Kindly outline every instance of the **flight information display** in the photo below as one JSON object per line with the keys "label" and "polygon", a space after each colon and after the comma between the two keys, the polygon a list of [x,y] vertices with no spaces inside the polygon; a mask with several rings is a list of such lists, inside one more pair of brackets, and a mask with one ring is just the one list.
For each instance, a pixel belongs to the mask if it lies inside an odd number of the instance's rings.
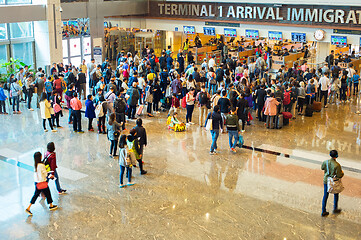
{"label": "flight information display", "polygon": [[257,39],[259,39],[259,31],[257,30],[251,30],[247,29],[245,30],[246,36],[246,38]]}
{"label": "flight information display", "polygon": [[282,32],[273,31],[269,31],[268,34],[270,40],[274,40],[281,41],[283,40],[282,36]]}
{"label": "flight information display", "polygon": [[183,30],[185,34],[195,34],[195,27],[193,26],[183,26]]}
{"label": "flight information display", "polygon": [[237,36],[237,32],[236,29],[230,28],[224,28],[224,35],[227,37],[235,37]]}
{"label": "flight information display", "polygon": [[205,35],[215,36],[216,35],[215,32],[215,28],[213,27],[203,27],[204,32],[204,36]]}
{"label": "flight information display", "polygon": [[335,45],[346,46],[347,44],[347,37],[345,36],[331,36],[331,45]]}
{"label": "flight information display", "polygon": [[306,43],[306,33],[296,33],[292,32],[291,34],[292,38],[292,42],[299,42]]}

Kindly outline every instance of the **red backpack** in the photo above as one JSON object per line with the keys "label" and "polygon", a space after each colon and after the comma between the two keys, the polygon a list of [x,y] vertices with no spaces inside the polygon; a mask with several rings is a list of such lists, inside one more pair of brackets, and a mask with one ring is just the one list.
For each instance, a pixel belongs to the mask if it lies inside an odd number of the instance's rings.
{"label": "red backpack", "polygon": [[182,108],[186,108],[187,103],[186,100],[186,96],[184,96],[181,101],[181,104]]}
{"label": "red backpack", "polygon": [[285,106],[290,104],[291,103],[290,92],[289,92],[285,90],[284,95],[283,103]]}

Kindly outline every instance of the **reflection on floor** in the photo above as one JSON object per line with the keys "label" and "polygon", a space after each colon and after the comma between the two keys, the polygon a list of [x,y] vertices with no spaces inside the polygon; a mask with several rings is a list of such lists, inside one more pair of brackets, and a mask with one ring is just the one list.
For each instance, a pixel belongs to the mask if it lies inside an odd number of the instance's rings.
{"label": "reflection on floor", "polygon": [[[227,134],[221,134],[218,143],[221,154],[209,156],[210,134],[196,124],[183,133],[169,132],[165,126],[165,112],[155,118],[144,118],[150,144],[145,149],[145,167],[150,173],[140,177],[138,168],[133,171],[136,185],[119,190],[119,168],[117,160],[108,158],[109,143],[105,136],[90,132],[75,135],[67,125],[67,111],[61,121],[64,128],[57,133],[43,133],[39,111],[29,112],[24,109],[22,115],[0,116],[0,194],[0,235],[2,239],[204,239],[361,239],[361,190],[360,115],[355,114],[356,104],[333,105],[310,118],[298,116],[290,125],[278,130],[267,130],[261,123],[254,121],[253,125],[247,127],[244,136],[246,148],[239,149],[236,154],[229,152]],[[36,151],[43,151],[48,141],[55,141],[61,183],[70,194],[59,196],[52,181],[50,185],[53,198],[59,209],[49,213],[46,204],[37,202],[32,209],[34,217],[28,217],[24,211],[34,191],[32,154]],[[328,158],[328,151],[337,148],[345,172],[344,183],[346,188],[340,197],[340,206],[344,211],[339,216],[320,217],[323,173],[320,169],[321,162]],[[332,210],[332,197],[329,198],[328,210]],[[194,123],[199,118],[195,110]],[[185,110],[181,110],[180,116],[184,117]],[[128,130],[135,122],[129,122]],[[83,127],[88,124],[83,118]]]}

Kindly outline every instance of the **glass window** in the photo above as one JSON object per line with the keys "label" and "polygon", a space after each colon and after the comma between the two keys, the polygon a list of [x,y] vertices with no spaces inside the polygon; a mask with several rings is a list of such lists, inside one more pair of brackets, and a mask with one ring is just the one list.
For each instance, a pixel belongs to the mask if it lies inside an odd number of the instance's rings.
{"label": "glass window", "polygon": [[33,49],[33,42],[28,42],[26,43],[12,44],[11,47],[12,57],[16,59],[18,59],[28,65],[33,65],[34,60]]}
{"label": "glass window", "polygon": [[0,24],[0,40],[5,40],[7,39],[7,35],[6,24]]}
{"label": "glass window", "polygon": [[68,58],[64,58],[63,61],[63,66],[70,64],[69,63]]}
{"label": "glass window", "polygon": [[81,57],[72,57],[70,60],[70,61],[72,64],[74,66],[78,68],[80,65],[82,60]]}
{"label": "glass window", "polygon": [[[7,0],[7,4],[11,5],[12,4],[27,4],[31,3],[31,0]],[[5,0],[1,0],[3,1]]]}
{"label": "glass window", "polygon": [[68,40],[66,39],[64,40],[62,40],[63,54],[63,58],[69,57],[68,56]]}
{"label": "glass window", "polygon": [[83,59],[87,60],[86,61],[86,65],[87,64],[91,62],[91,55],[85,55]]}
{"label": "glass window", "polygon": [[32,22],[22,22],[18,23],[10,23],[10,32],[11,38],[18,38],[33,37],[33,26]]}
{"label": "glass window", "polygon": [[86,54],[91,54],[91,38],[89,37],[85,37],[87,38],[83,38],[83,52],[84,56]]}
{"label": "glass window", "polygon": [[70,39],[70,56],[80,56],[81,54],[80,38],[72,38],[74,39]]}
{"label": "glass window", "polygon": [[[7,62],[7,45],[0,45],[0,64]],[[0,73],[4,73],[6,72],[6,68],[0,68]]]}

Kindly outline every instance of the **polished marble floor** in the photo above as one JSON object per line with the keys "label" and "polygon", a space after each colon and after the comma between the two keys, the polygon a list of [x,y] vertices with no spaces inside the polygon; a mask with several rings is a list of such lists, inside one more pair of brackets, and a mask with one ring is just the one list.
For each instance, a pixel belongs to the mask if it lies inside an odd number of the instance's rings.
{"label": "polished marble floor", "polygon": [[[196,124],[183,133],[169,132],[165,126],[165,112],[154,118],[144,118],[150,144],[145,149],[145,167],[149,174],[140,177],[138,169],[133,170],[136,185],[119,190],[119,167],[116,160],[108,157],[109,143],[105,136],[90,132],[75,135],[67,123],[67,111],[61,121],[64,128],[55,133],[42,131],[40,113],[26,111],[23,104],[23,115],[0,115],[0,239],[198,239],[343,239],[361,239],[361,154],[360,150],[361,116],[355,114],[357,105],[355,100],[352,104],[333,105],[310,118],[298,116],[289,125],[279,130],[269,130],[257,122],[247,127],[244,136],[246,146],[235,154],[228,151],[228,137],[225,133],[220,136],[218,143],[221,154],[209,156],[210,134]],[[35,151],[43,151],[48,141],[55,141],[61,184],[70,194],[58,196],[54,183],[50,184],[54,202],[60,207],[57,211],[49,212],[46,204],[37,202],[32,208],[33,216],[29,218],[24,211],[34,191],[32,167],[33,163],[32,156]],[[321,162],[328,158],[328,151],[337,148],[345,172],[344,183],[346,189],[340,196],[339,204],[343,211],[339,216],[320,217],[321,203],[323,192]],[[194,122],[198,123],[198,110],[195,110]],[[332,195],[329,199],[328,210],[332,209]],[[88,122],[83,118],[84,128]],[[135,124],[130,121],[128,129]],[[184,118],[185,110],[180,115]]]}

